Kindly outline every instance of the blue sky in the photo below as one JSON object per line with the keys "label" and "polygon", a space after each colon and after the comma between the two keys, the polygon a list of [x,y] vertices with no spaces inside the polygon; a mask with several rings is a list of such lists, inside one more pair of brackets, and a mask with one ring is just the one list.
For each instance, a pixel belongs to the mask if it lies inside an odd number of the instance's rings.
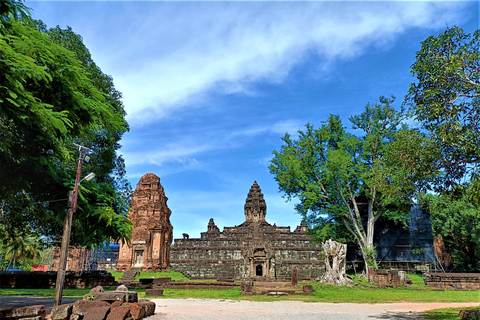
{"label": "blue sky", "polygon": [[409,70],[422,41],[444,30],[447,26],[458,25],[470,33],[479,28],[479,2],[361,1],[226,2],[128,1],[38,1],[28,0],[24,3],[33,9],[34,18],[42,20],[49,26],[71,26],[75,32],[81,35],[94,60],[105,73],[112,76],[117,89],[121,92],[131,130],[121,141],[128,177],[134,188],[142,175],[151,172],[159,176],[168,198],[175,239],[185,232],[196,238],[206,230],[209,218],[213,218],[220,228],[241,224],[245,219],[243,207],[249,188],[256,179],[264,193],[267,206],[267,221],[294,229],[302,219],[294,210],[294,201],[286,203],[267,167],[273,151],[281,147],[281,137],[287,132],[294,134],[308,122],[318,125],[331,114],[339,114],[348,124],[347,117],[361,112],[367,103],[375,103],[380,95],[395,95],[399,107],[413,79]]}

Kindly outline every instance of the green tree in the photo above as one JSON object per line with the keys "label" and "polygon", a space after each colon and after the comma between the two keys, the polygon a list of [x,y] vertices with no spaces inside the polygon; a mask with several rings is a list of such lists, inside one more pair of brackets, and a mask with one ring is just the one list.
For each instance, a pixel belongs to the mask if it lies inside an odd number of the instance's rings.
{"label": "green tree", "polygon": [[5,225],[0,226],[1,251],[0,258],[0,266],[6,269],[11,268],[15,268],[17,261],[24,269],[25,267],[30,268],[30,261],[41,256],[41,252],[42,246],[39,241],[39,235],[29,228],[28,224],[24,223],[21,227],[12,228],[11,226],[7,229]]}
{"label": "green tree", "polygon": [[443,161],[438,163],[446,174],[436,181],[437,190],[449,190],[457,184],[470,180],[474,176],[478,174],[478,166],[480,159],[480,30],[475,31],[472,35],[454,26],[447,29],[438,35],[429,37],[423,42],[416,56],[416,61],[412,66],[411,72],[416,78],[416,82],[412,84],[404,102],[414,108],[416,117],[426,130],[431,132],[436,142],[442,151]]}
{"label": "green tree", "polygon": [[[2,223],[13,222],[26,217],[33,228],[54,239],[61,235],[67,193],[73,186],[78,154],[72,143],[76,142],[92,148],[94,152],[91,166],[97,175],[96,182],[82,184],[79,211],[74,224],[80,230],[90,230],[91,234],[72,238],[72,244],[100,244],[97,242],[128,236],[131,226],[125,215],[125,194],[119,187],[122,182],[127,188],[123,159],[116,156],[121,136],[128,130],[120,94],[115,89],[111,78],[103,74],[91,59],[80,38],[76,46],[79,52],[83,50],[88,57],[71,51],[52,41],[55,37],[47,34],[41,22],[13,19],[15,13],[2,14],[0,33],[0,165],[0,198],[2,202]],[[65,202],[50,202],[64,198]]]}
{"label": "green tree", "polygon": [[[376,221],[382,216],[395,220],[402,220],[410,210],[411,201],[416,192],[427,187],[429,178],[435,174],[429,169],[424,159],[430,160],[433,155],[424,154],[423,150],[431,150],[431,142],[418,131],[407,129],[402,123],[408,116],[405,110],[397,111],[392,107],[395,98],[380,97],[379,103],[372,105],[368,104],[362,114],[350,118],[353,129],[362,135],[357,136],[347,131],[338,116],[331,115],[318,130],[308,123],[304,131],[298,131],[298,140],[293,140],[288,133],[282,139],[284,143],[279,151],[274,151],[274,157],[269,168],[279,186],[279,190],[285,194],[288,200],[297,196],[301,202],[296,205],[296,210],[308,220],[317,219],[335,221],[335,229],[341,222],[358,244],[368,265],[375,265],[375,250],[373,242]],[[409,152],[413,147],[417,152]]]}
{"label": "green tree", "polygon": [[455,188],[455,191],[448,194],[435,195],[429,194],[421,197],[421,201],[424,207],[431,212],[432,229],[435,235],[442,235],[447,252],[451,254],[453,258],[455,270],[463,272],[479,272],[480,252],[480,226],[478,222],[480,221],[480,211],[478,204],[474,204],[469,197],[471,193],[470,187],[459,186]]}
{"label": "green tree", "polygon": [[9,19],[13,18],[14,19],[25,19],[30,16],[29,9],[23,4],[23,0],[17,1],[19,0],[4,0],[0,2],[0,20],[3,24],[0,24],[0,28],[4,28],[4,23]]}

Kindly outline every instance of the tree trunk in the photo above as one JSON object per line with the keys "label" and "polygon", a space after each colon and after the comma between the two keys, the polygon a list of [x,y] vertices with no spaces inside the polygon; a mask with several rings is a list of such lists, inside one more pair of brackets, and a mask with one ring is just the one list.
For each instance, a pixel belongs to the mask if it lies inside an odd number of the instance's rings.
{"label": "tree trunk", "polygon": [[322,245],[325,256],[325,265],[326,269],[325,273],[322,277],[322,281],[327,284],[333,284],[338,286],[347,284],[349,280],[346,276],[345,272],[346,266],[346,257],[347,245],[329,239]]}
{"label": "tree trunk", "polygon": [[12,255],[12,258],[10,260],[8,265],[6,269],[7,271],[9,269],[14,258]]}
{"label": "tree trunk", "polygon": [[375,269],[379,268],[378,267],[376,261],[376,253],[373,241],[374,237],[374,233],[376,218],[373,211],[373,203],[369,201],[368,205],[367,228],[366,247],[362,249],[366,265],[365,266],[365,272],[368,278],[369,272],[369,265]]}

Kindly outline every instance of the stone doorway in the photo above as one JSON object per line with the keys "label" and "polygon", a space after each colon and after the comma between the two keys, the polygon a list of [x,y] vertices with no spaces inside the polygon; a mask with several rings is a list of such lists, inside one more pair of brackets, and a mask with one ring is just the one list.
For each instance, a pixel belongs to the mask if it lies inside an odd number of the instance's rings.
{"label": "stone doorway", "polygon": [[134,260],[133,267],[143,267],[144,259],[144,251],[142,250],[135,250],[134,255]]}
{"label": "stone doorway", "polygon": [[253,257],[251,258],[250,263],[251,276],[258,277],[264,277],[267,275],[268,267],[268,263],[266,257],[266,250],[263,248],[257,248],[259,249],[255,249],[253,253]]}
{"label": "stone doorway", "polygon": [[262,265],[257,265],[256,268],[256,276],[263,276],[263,269]]}

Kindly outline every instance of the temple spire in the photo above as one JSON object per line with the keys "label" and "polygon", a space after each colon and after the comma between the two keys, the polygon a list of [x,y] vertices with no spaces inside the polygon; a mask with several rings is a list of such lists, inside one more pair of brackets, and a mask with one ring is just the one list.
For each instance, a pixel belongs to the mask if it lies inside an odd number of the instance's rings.
{"label": "temple spire", "polygon": [[264,199],[264,195],[263,195],[259,186],[256,180],[251,187],[247,196],[246,202],[244,207],[246,219],[246,222],[260,222],[265,221],[266,211],[266,203]]}

